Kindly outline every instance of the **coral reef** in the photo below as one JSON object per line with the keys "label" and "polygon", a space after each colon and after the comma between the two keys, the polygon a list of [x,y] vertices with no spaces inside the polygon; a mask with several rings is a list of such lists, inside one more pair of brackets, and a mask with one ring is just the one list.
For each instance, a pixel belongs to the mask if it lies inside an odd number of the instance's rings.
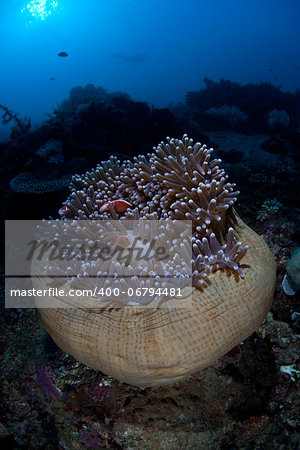
{"label": "coral reef", "polygon": [[56,165],[61,164],[64,162],[63,148],[62,142],[54,139],[51,139],[48,141],[36,151],[35,155],[36,155],[48,164],[52,164]]}
{"label": "coral reef", "polygon": [[[53,115],[42,126],[0,144],[2,158],[0,183],[3,192],[2,213],[5,218],[21,220],[57,216],[58,205],[66,199],[67,191],[63,190],[36,195],[19,193],[9,187],[10,180],[25,170],[42,177],[44,160],[34,154],[50,139],[62,141],[64,161],[61,165],[62,174],[83,173],[116,153],[121,162],[137,154],[151,152],[153,146],[167,135],[182,135],[185,130],[212,146],[226,171],[239,186],[240,194],[235,205],[241,217],[258,233],[264,237],[276,258],[277,274],[275,298],[267,319],[256,332],[218,360],[212,366],[170,387],[140,389],[118,382],[81,364],[58,348],[44,330],[34,310],[11,310],[0,308],[0,396],[1,410],[0,435],[2,448],[58,449],[117,448],[200,448],[222,450],[237,448],[257,449],[266,448],[299,448],[299,392],[295,370],[299,370],[299,320],[298,316],[299,292],[292,296],[285,295],[282,286],[286,263],[300,242],[299,211],[299,111],[299,92],[284,94],[277,87],[264,84],[241,85],[224,81],[208,83],[201,93],[188,97],[188,104],[170,106],[169,110],[153,109],[132,100],[126,95],[98,99],[91,96],[80,109],[75,107]],[[225,104],[235,106],[249,114],[250,120],[244,126],[228,123],[220,128],[203,112],[213,106],[217,108]],[[273,109],[286,111],[290,118],[289,128],[278,135],[268,127],[266,118]],[[265,200],[275,198],[283,205],[278,211],[261,222],[255,218]],[[48,383],[38,382],[37,369],[41,364]],[[48,390],[61,390],[61,397],[52,398]],[[292,374],[282,372],[283,367]]]}
{"label": "coral reef", "polygon": [[30,129],[31,125],[31,119],[23,118],[19,118],[17,114],[10,110],[4,105],[0,104],[0,109],[4,110],[3,111],[1,121],[3,125],[7,125],[8,123],[13,122],[16,124],[11,127],[11,138],[13,139],[26,133]]}
{"label": "coral reef", "polygon": [[279,131],[283,129],[287,129],[289,127],[290,123],[290,119],[288,113],[285,111],[274,109],[270,111],[267,117],[267,123],[271,130]]}
{"label": "coral reef", "polygon": [[233,124],[247,122],[248,120],[246,114],[237,107],[235,106],[222,105],[222,106],[215,108],[217,107],[211,107],[204,113],[206,114],[214,116],[217,118],[223,118],[224,121]]}
{"label": "coral reef", "polygon": [[71,176],[67,175],[60,177],[56,179],[42,179],[38,177],[32,173],[28,172],[25,172],[18,175],[11,180],[10,183],[11,188],[17,192],[28,194],[43,194],[47,192],[53,192],[58,191],[65,188],[69,186],[71,180]]}
{"label": "coral reef", "polygon": [[286,262],[286,274],[283,280],[282,286],[286,294],[290,295],[294,295],[300,288],[300,246],[293,251],[290,259]]}
{"label": "coral reef", "polygon": [[[222,79],[217,83],[205,77],[204,82],[206,87],[196,92],[187,92],[186,99],[187,106],[193,114],[193,116],[199,120],[201,116],[205,121],[204,112],[211,108],[219,108],[225,106],[238,108],[245,114],[248,119],[248,125],[252,130],[261,131],[269,131],[269,126],[266,119],[274,110],[285,111],[285,125],[295,127],[299,119],[297,110],[298,98],[298,94],[286,93],[281,91],[280,88],[274,86],[270,83],[265,82],[257,84],[250,83],[245,85]],[[290,120],[287,124],[286,114]],[[279,119],[278,113],[275,117]]]}
{"label": "coral reef", "polygon": [[261,206],[261,208],[257,214],[257,220],[259,221],[263,221],[269,218],[277,213],[278,211],[282,206],[283,205],[274,198],[275,199],[265,200]]}

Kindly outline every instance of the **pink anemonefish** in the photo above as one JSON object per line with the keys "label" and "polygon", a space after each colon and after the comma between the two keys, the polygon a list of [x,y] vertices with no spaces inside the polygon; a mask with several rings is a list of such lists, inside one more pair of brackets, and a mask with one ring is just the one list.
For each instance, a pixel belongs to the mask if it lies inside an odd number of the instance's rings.
{"label": "pink anemonefish", "polygon": [[124,200],[114,200],[110,202],[105,202],[100,209],[100,212],[110,212],[110,204],[113,206],[114,210],[118,213],[124,213],[127,209],[132,207],[132,205],[128,202]]}
{"label": "pink anemonefish", "polygon": [[70,213],[70,208],[67,206],[65,205],[61,207],[58,212],[61,216],[65,216],[69,211]]}

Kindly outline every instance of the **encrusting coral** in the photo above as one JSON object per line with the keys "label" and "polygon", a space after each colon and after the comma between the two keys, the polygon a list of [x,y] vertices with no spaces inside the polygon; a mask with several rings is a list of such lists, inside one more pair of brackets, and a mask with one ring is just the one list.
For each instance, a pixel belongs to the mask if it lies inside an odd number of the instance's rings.
{"label": "encrusting coral", "polygon": [[[116,307],[99,310],[81,308],[73,309],[39,309],[40,315],[46,328],[60,347],[94,369],[99,369],[123,381],[140,386],[152,386],[172,383],[196,371],[209,365],[254,331],[264,319],[271,305],[275,282],[275,262],[265,242],[241,221],[231,207],[239,193],[219,166],[221,160],[211,160],[212,150],[184,135],[182,140],[167,138],[167,142],[158,145],[152,155],[137,157],[122,164],[114,157],[82,176],[74,175],[71,187],[72,192],[60,211],[64,219],[97,220],[113,219],[116,223],[125,224],[127,220],[135,220],[140,224],[145,220],[188,220],[192,221],[191,256],[193,289],[190,298],[191,302],[188,308],[181,308],[169,299],[168,308],[148,308],[140,310],[133,307],[123,309]],[[107,266],[98,268],[102,275],[116,272],[117,264],[112,260]],[[51,266],[44,267],[37,261],[32,265],[37,272],[51,276]],[[175,266],[182,253],[187,254],[187,241],[183,240],[178,246],[178,254],[174,256]],[[92,264],[84,264],[80,267],[73,268],[84,277],[89,277],[88,270],[92,268]],[[132,275],[127,267],[126,277]],[[113,235],[114,229],[108,235]]]}
{"label": "encrusting coral", "polygon": [[65,188],[69,185],[71,176],[65,175],[57,178],[53,178],[48,180],[39,178],[34,174],[30,172],[22,172],[11,180],[10,183],[11,188],[17,192],[29,194],[43,194],[46,192],[52,192],[60,190]]}

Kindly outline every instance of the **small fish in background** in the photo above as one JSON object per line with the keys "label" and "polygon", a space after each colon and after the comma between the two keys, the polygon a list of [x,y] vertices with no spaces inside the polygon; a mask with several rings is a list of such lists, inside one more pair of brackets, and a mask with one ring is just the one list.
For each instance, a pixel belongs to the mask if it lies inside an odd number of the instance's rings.
{"label": "small fish in background", "polygon": [[50,77],[50,81],[54,81],[56,79],[54,77]]}
{"label": "small fish in background", "polygon": [[63,52],[58,53],[58,56],[61,57],[67,57],[68,55],[68,53],[67,53],[63,51]]}
{"label": "small fish in background", "polygon": [[294,68],[295,70],[299,70],[299,66],[295,65]]}

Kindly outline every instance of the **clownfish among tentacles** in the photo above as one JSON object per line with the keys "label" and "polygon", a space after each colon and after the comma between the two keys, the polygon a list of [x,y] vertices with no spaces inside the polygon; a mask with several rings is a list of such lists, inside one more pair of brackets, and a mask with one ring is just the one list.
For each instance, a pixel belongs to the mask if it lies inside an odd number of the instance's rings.
{"label": "clownfish among tentacles", "polygon": [[116,213],[124,213],[127,209],[132,207],[132,205],[128,202],[124,200],[114,200],[110,202],[105,202],[100,209],[100,212],[110,212],[110,206],[111,204]]}

